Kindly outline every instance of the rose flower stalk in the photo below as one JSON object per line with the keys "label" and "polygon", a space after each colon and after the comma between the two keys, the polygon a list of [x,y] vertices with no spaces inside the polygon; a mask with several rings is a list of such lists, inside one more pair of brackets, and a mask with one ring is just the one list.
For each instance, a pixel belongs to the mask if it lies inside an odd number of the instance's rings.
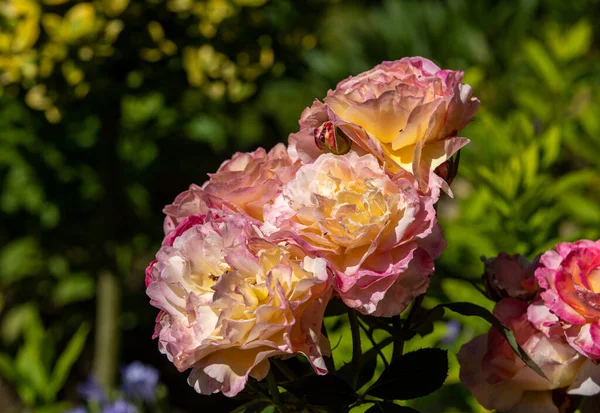
{"label": "rose flower stalk", "polygon": [[[561,413],[573,410],[573,396],[591,396],[600,393],[600,368],[569,334],[569,324],[560,322],[549,303],[556,305],[552,298],[569,290],[543,290],[551,286],[546,279],[561,271],[562,256],[551,250],[530,264],[522,256],[501,254],[496,258],[485,260],[484,284],[488,294],[491,298],[500,300],[494,309],[494,315],[504,324],[512,330],[519,345],[543,371],[546,378],[541,377],[524,363],[514,352],[498,330],[492,328],[487,335],[480,336],[463,346],[458,355],[461,370],[460,379],[484,407],[508,413]],[[593,254],[588,255],[578,250],[587,247],[594,247],[594,243],[582,241],[574,244],[560,244],[559,249],[566,259],[574,250],[572,265],[565,272],[583,277],[590,265],[600,265],[600,261],[588,260]],[[533,271],[539,283],[534,282]],[[542,293],[535,296],[541,286]],[[587,258],[578,262],[582,255]]]}
{"label": "rose flower stalk", "polygon": [[358,156],[353,150],[345,155],[324,154],[299,169],[295,179],[289,182],[273,204],[267,208],[265,230],[275,239],[292,239],[312,254],[325,258],[334,272],[334,286],[345,304],[363,313],[387,317],[401,313],[413,299],[426,291],[434,267],[433,260],[439,257],[445,246],[433,207],[438,198],[419,194],[410,176],[387,176],[373,155]]}
{"label": "rose flower stalk", "polygon": [[[232,397],[243,390],[249,375],[261,381],[269,370],[268,358],[277,355],[305,354],[319,374],[327,372],[322,356],[328,353],[328,343],[320,331],[323,313],[331,293],[325,260],[307,257],[296,247],[269,243],[258,236],[247,217],[235,213],[213,217],[210,212],[203,218],[192,216],[188,219],[199,219],[200,223],[182,231],[171,246],[163,246],[148,270],[149,276],[147,292],[153,305],[161,309],[157,322],[155,336],[159,338],[159,347],[181,371],[193,368],[188,381],[201,394],[220,392]],[[182,221],[179,227],[185,228],[187,221]]]}
{"label": "rose flower stalk", "polygon": [[338,135],[338,141],[343,137],[352,141],[354,150],[372,153],[394,174],[402,169],[416,175],[422,189],[430,185],[429,180],[440,181],[431,173],[468,143],[468,139],[458,136],[459,132],[470,122],[479,105],[479,99],[472,97],[472,87],[461,83],[463,73],[458,71],[442,70],[427,58],[413,57],[383,63],[368,71],[340,82],[334,90],[329,91],[322,104],[318,99],[311,107],[305,110],[300,121],[300,131],[290,137],[290,151],[293,157],[297,157],[306,162],[315,158],[320,152],[313,142],[320,139],[324,129],[331,130]]}
{"label": "rose flower stalk", "polygon": [[[295,245],[273,244],[264,239],[258,228],[263,213],[255,206],[267,202],[277,194],[286,178],[294,168],[283,145],[277,145],[270,153],[260,149],[250,154],[237,154],[223,165],[202,188],[194,185],[177,197],[174,203],[166,207],[165,238],[156,259],[148,267],[146,276],[147,292],[153,305],[159,308],[155,335],[159,340],[159,347],[181,371],[193,368],[188,381],[201,394],[221,392],[232,397],[243,389],[249,376],[262,380],[269,370],[268,357],[305,354],[319,375],[327,372],[322,356],[329,353],[329,344],[321,332],[322,315],[332,291],[325,261],[319,258],[311,258]],[[230,191],[224,190],[224,182],[230,182]]]}
{"label": "rose flower stalk", "polygon": [[424,58],[407,58],[394,62],[386,62],[369,71],[341,82],[336,89],[302,113],[299,132],[289,136],[289,149],[280,143],[268,152],[261,148],[251,153],[237,153],[202,185],[192,185],[165,208],[164,237],[160,250],[146,272],[147,295],[159,310],[155,332],[160,349],[180,371],[191,369],[188,382],[201,394],[220,392],[231,397],[242,391],[251,377],[261,381],[270,371],[270,358],[304,355],[318,375],[327,373],[324,357],[330,353],[329,343],[321,331],[325,308],[332,296],[339,296],[348,307],[367,315],[389,317],[398,315],[417,297],[425,293],[437,259],[446,246],[434,209],[442,188],[446,190],[458,167],[448,159],[469,141],[457,134],[471,119],[480,102],[471,96],[471,88],[461,83],[462,73],[440,69]]}

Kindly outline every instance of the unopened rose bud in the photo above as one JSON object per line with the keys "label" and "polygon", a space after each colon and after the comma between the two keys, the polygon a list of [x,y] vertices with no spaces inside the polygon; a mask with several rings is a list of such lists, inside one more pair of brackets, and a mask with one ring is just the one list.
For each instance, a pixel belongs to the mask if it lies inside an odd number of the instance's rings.
{"label": "unopened rose bud", "polygon": [[332,153],[336,155],[342,155],[350,151],[351,145],[351,139],[338,127],[333,125],[333,122],[327,121],[319,127],[315,129],[314,133],[315,145],[324,151]]}
{"label": "unopened rose bud", "polygon": [[532,264],[523,256],[518,254],[512,255],[501,253],[496,257],[488,259],[483,258],[485,268],[482,280],[488,297],[493,300],[498,301],[504,298],[515,298],[524,301],[528,301],[535,295],[539,288],[534,275],[535,270],[538,264],[537,258]]}
{"label": "unopened rose bud", "polygon": [[455,156],[449,159],[437,167],[434,172],[439,176],[446,181],[448,185],[451,185],[458,172],[459,163],[460,159],[460,149]]}

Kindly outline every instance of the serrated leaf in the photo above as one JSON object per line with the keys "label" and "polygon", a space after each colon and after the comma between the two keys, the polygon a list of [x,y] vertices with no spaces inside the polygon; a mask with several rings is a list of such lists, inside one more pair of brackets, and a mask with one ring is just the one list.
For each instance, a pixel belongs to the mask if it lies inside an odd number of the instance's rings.
{"label": "serrated leaf", "polygon": [[[359,389],[371,380],[374,376],[377,365],[377,354],[378,348],[374,348],[375,356],[371,356],[369,353],[369,357],[365,357],[367,353],[363,354],[363,359],[360,370],[356,386],[357,391]],[[352,363],[348,363],[338,370],[336,374],[343,379],[350,380],[353,375],[354,368]],[[373,348],[369,349],[373,351]]]}
{"label": "serrated leaf", "polygon": [[392,362],[375,383],[365,393],[388,400],[408,400],[424,396],[433,392],[442,386],[448,374],[448,359],[446,350],[431,348],[425,348],[413,352],[407,353]]}
{"label": "serrated leaf", "polygon": [[309,404],[321,406],[328,405],[348,405],[353,403],[358,399],[358,395],[346,381],[332,374],[322,376],[317,376],[313,375],[301,378],[294,381],[280,384],[281,386],[300,398],[304,397]]}
{"label": "serrated leaf", "polygon": [[402,406],[391,403],[381,402],[377,402],[364,413],[419,413],[418,411],[410,407],[406,406]]}

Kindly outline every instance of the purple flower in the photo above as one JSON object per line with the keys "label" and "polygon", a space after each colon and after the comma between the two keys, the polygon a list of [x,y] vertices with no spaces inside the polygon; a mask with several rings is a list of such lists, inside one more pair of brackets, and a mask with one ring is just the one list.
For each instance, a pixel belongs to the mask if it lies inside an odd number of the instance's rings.
{"label": "purple flower", "polygon": [[451,320],[446,323],[446,331],[445,335],[441,338],[442,343],[449,345],[454,343],[458,337],[461,331],[461,324],[455,320]]}
{"label": "purple flower", "polygon": [[144,364],[136,360],[122,369],[122,390],[128,397],[139,398],[145,401],[150,401],[154,399],[159,377],[158,371],[152,367]]}
{"label": "purple flower", "polygon": [[90,375],[87,380],[79,385],[77,389],[80,396],[82,398],[86,401],[93,401],[101,403],[107,402],[107,397],[104,391],[101,387],[97,380],[94,376]]}
{"label": "purple flower", "polygon": [[102,413],[138,413],[138,409],[132,404],[124,400],[120,399],[106,406],[102,409]]}

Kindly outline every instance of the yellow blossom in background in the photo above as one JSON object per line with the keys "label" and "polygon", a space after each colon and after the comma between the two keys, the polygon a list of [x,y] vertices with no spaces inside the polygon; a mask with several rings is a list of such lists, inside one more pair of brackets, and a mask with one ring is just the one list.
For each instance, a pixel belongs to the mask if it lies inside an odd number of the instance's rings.
{"label": "yellow blossom in background", "polygon": [[[0,30],[0,95],[7,91],[14,95],[23,94],[25,102],[33,109],[43,111],[50,122],[58,122],[61,118],[59,109],[63,101],[85,98],[94,85],[95,77],[88,79],[87,72],[113,59],[121,59],[123,55],[115,55],[115,43],[125,36],[127,42],[139,47],[136,54],[143,61],[152,64],[162,61],[169,66],[170,59],[174,59],[174,68],[182,68],[190,85],[198,88],[213,100],[227,99],[236,102],[249,97],[256,89],[253,81],[274,68],[276,61],[270,38],[260,37],[255,43],[229,55],[218,49],[216,40],[225,39],[228,44],[236,40],[237,33],[229,29],[219,30],[225,20],[242,13],[243,9],[263,6],[268,0],[167,0],[163,2],[150,1],[134,3],[129,0],[101,0],[76,2],[71,0],[8,0],[0,4],[0,17],[6,21]],[[128,25],[135,25],[148,9],[161,9],[161,20],[152,20],[147,23],[145,32],[126,32]],[[185,28],[185,36],[176,31]]]}

